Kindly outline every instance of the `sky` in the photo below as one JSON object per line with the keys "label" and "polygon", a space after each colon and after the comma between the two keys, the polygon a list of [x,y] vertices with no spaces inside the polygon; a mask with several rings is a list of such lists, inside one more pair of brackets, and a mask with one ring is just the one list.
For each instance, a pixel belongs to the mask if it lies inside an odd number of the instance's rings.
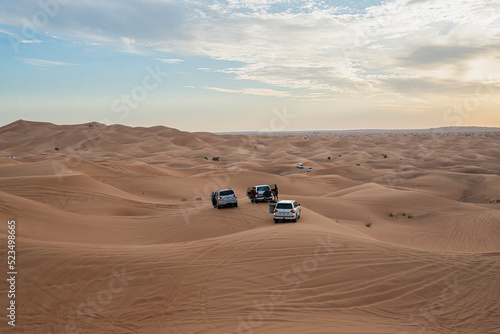
{"label": "sky", "polygon": [[0,2],[0,126],[21,119],[66,124],[78,124],[92,121],[133,126],[150,126],[163,125],[189,131],[272,131],[428,128],[446,126],[500,126],[500,0],[423,0],[363,1],[341,0],[327,1],[299,0],[8,0]]}

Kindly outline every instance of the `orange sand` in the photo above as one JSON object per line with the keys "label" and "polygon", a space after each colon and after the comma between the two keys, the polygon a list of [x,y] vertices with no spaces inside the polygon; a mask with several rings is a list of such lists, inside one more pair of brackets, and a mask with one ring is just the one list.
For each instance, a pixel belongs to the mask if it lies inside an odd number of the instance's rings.
{"label": "orange sand", "polygon": [[[17,314],[15,331],[6,324],[7,284],[0,285],[1,333],[384,333],[500,333],[500,202],[500,132],[482,132],[469,136],[456,132],[384,133],[274,136],[219,135],[207,133],[189,133],[163,127],[133,128],[119,125],[92,127],[86,125],[58,126],[53,124],[18,121],[0,128],[0,230],[2,262],[6,259],[7,219],[17,220]],[[278,183],[281,199],[297,199],[304,207],[299,223],[274,224],[265,204],[252,205],[245,195],[247,185]],[[239,207],[216,210],[210,206],[209,195],[214,189],[232,187],[239,195]],[[310,173],[294,167],[299,161],[315,169]],[[2,269],[5,283],[7,268]]]}

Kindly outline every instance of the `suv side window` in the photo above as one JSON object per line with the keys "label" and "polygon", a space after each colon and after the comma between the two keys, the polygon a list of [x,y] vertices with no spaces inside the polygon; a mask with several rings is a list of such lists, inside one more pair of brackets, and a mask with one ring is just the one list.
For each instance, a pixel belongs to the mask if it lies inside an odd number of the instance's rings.
{"label": "suv side window", "polygon": [[293,204],[294,208],[298,208],[296,207],[298,206],[296,201],[294,201]]}

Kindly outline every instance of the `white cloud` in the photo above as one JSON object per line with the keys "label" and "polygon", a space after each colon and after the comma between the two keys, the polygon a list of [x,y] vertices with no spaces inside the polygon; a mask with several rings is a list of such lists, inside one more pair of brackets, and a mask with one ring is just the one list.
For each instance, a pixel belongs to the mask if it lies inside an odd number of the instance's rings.
{"label": "white cloud", "polygon": [[[349,10],[348,6],[356,2],[345,2],[345,6],[336,6],[323,1],[303,0],[291,2],[287,0],[205,1],[153,1],[111,0],[106,3],[91,0],[83,2],[70,2],[64,5],[64,14],[53,17],[44,29],[51,33],[83,39],[89,43],[103,43],[109,47],[132,53],[163,51],[171,53],[207,56],[213,59],[238,62],[223,70],[211,70],[230,74],[237,79],[257,81],[274,87],[299,88],[328,93],[332,97],[344,94],[359,96],[382,94],[388,95],[408,94],[408,86],[413,94],[419,91],[427,91],[430,83],[446,82],[445,88],[470,86],[470,82],[499,69],[497,51],[500,47],[500,2],[488,0],[398,0],[383,2],[364,11]],[[9,17],[11,24],[22,21],[24,13],[32,13],[39,9],[35,1],[19,0],[20,5],[5,9],[9,5],[0,3],[0,19]],[[156,58],[160,61],[173,64],[181,62],[176,58]],[[394,82],[405,82],[401,89]],[[446,94],[446,90],[440,90],[439,94]]]}
{"label": "white cloud", "polygon": [[12,33],[4,30],[0,29],[0,33],[3,34],[11,36],[15,36],[16,35]]}
{"label": "white cloud", "polygon": [[156,58],[154,59],[164,63],[171,64],[175,64],[180,63],[184,61],[183,59],[169,58]]}
{"label": "white cloud", "polygon": [[232,93],[250,95],[268,96],[281,97],[290,97],[291,95],[290,93],[283,91],[279,91],[271,89],[257,88],[232,89],[221,88],[217,87],[205,87],[203,88],[208,89],[220,92],[227,93]]}
{"label": "white cloud", "polygon": [[74,64],[60,61],[52,61],[40,59],[30,58],[20,58],[23,62],[29,65],[31,65],[44,68],[44,67],[65,66],[75,66],[78,64]]}
{"label": "white cloud", "polygon": [[21,43],[26,44],[38,44],[43,42],[37,39],[32,39],[30,40],[22,40]]}

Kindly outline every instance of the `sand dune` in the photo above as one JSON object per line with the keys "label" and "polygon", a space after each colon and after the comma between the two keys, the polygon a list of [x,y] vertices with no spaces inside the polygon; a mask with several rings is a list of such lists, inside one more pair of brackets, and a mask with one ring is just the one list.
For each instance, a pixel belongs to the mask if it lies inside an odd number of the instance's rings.
{"label": "sand dune", "polygon": [[[119,125],[83,125],[59,126],[48,123],[18,121],[0,128],[0,217],[17,221],[17,315],[15,333],[468,333],[500,333],[500,179],[500,132],[476,130],[473,136],[466,136],[463,131],[353,133],[269,136],[190,133],[164,127],[135,128]],[[297,199],[304,208],[299,223],[274,224],[265,204],[252,205],[245,195],[247,186],[278,183],[281,199]],[[211,191],[232,186],[239,196],[239,208],[213,209],[208,201]],[[311,173],[295,168],[298,161],[314,169]],[[0,306],[5,311],[8,299],[0,298]],[[6,241],[7,227],[3,226],[0,237]],[[0,294],[6,297],[8,288],[2,284]],[[4,318],[2,332],[8,329]],[[8,253],[2,242],[2,254]]]}

